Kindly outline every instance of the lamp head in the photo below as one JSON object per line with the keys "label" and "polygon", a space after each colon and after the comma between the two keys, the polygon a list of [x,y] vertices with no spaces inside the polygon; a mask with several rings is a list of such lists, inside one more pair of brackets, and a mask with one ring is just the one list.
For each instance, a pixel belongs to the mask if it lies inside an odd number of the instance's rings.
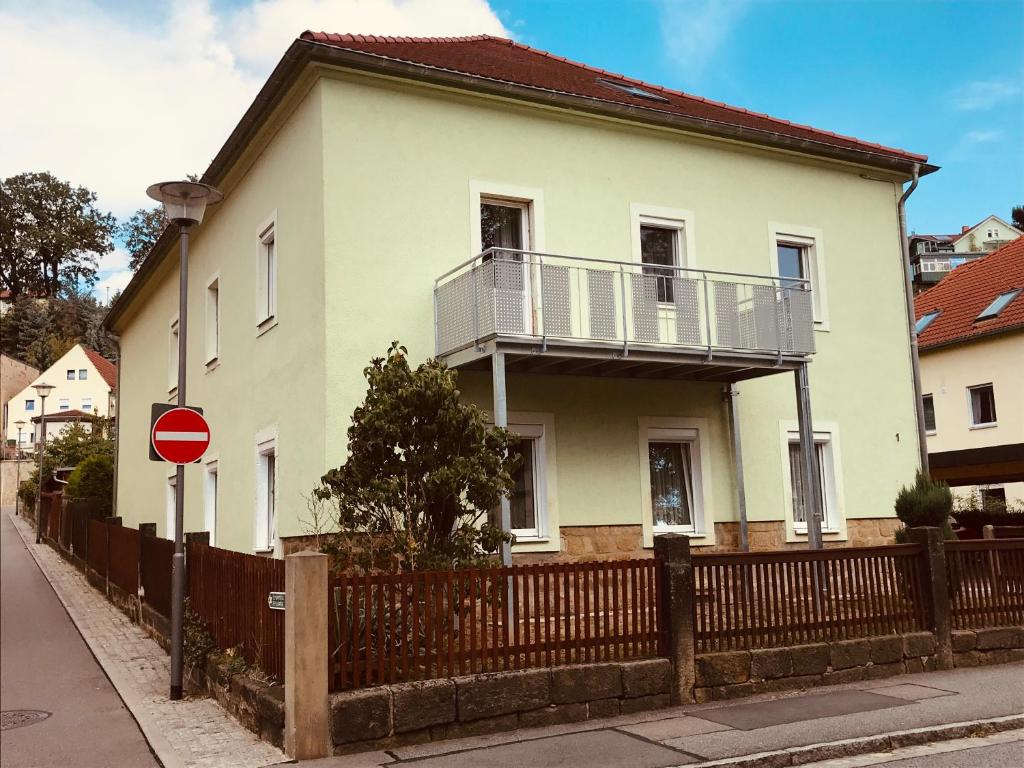
{"label": "lamp head", "polygon": [[207,205],[219,203],[223,196],[221,192],[210,185],[187,181],[168,181],[151,185],[146,191],[149,197],[163,204],[165,216],[168,220],[181,226],[197,225],[202,222]]}
{"label": "lamp head", "polygon": [[44,399],[50,395],[55,386],[42,382],[33,386],[38,396]]}
{"label": "lamp head", "polygon": [[23,429],[27,424],[27,422],[23,420],[19,420],[14,422],[14,425],[17,427],[19,431]]}

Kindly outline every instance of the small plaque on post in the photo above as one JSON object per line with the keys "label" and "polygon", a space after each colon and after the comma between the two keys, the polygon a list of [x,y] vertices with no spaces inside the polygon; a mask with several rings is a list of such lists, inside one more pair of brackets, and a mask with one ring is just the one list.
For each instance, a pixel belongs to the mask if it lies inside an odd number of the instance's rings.
{"label": "small plaque on post", "polygon": [[285,592],[270,592],[268,595],[268,607],[272,610],[285,610]]}

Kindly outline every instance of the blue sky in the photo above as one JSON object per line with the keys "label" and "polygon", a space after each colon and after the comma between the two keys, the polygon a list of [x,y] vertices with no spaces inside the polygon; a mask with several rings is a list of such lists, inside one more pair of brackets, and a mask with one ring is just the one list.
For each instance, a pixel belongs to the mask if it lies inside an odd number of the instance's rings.
{"label": "blue sky", "polygon": [[[756,111],[928,155],[943,170],[924,179],[908,206],[910,228],[920,232],[953,232],[992,213],[1008,218],[1011,205],[1024,203],[1024,2],[1020,0],[547,0],[178,0],[174,3],[134,0],[0,0],[0,100],[11,106],[0,123],[0,177],[30,170],[47,170],[98,192],[100,205],[122,219],[149,203],[143,192],[151,182],[203,171],[294,37],[304,29],[414,35],[499,34],[597,66]],[[97,295],[123,288],[130,276],[122,248],[102,259]]]}

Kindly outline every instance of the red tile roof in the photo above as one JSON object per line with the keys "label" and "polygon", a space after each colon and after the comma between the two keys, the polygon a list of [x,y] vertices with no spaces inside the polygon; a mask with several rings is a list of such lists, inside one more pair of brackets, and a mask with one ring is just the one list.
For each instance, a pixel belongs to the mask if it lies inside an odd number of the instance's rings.
{"label": "red tile roof", "polygon": [[[46,413],[46,418],[47,422],[67,421],[75,421],[83,419],[92,419],[96,418],[96,414],[92,412],[87,412],[76,409],[70,409],[68,410],[61,410],[51,413]],[[30,418],[32,421],[37,423],[42,419],[41,414]]]}
{"label": "red tile roof", "polygon": [[1024,289],[996,317],[988,320],[976,321],[977,316],[999,295],[1011,290],[1024,288],[1024,238],[1019,238],[988,255],[958,267],[939,283],[915,298],[915,315],[917,320],[930,311],[941,310],[941,314],[919,335],[920,348],[924,350],[1012,329],[1024,329]]}
{"label": "red tile roof", "polygon": [[82,345],[82,349],[102,377],[111,388],[116,390],[117,376],[117,370],[116,366],[97,352],[89,348]]}
{"label": "red tile roof", "polygon": [[[508,39],[486,35],[445,38],[422,38],[330,33],[307,31],[301,35],[301,39],[345,49],[496,81],[575,95],[611,103],[657,110],[672,114],[823,143],[838,147],[876,153],[904,160],[925,162],[927,156],[856,139],[728,105],[582,64]],[[633,95],[601,82],[602,78],[641,88],[661,98],[654,99]]]}

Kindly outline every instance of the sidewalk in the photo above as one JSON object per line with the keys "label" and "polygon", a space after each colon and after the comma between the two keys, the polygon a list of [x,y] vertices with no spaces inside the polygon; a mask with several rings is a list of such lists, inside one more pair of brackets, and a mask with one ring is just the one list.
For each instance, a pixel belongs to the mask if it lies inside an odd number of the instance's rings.
{"label": "sidewalk", "polygon": [[61,558],[46,544],[34,544],[34,531],[23,519],[10,515],[10,520],[92,652],[137,722],[151,748],[165,768],[253,768],[287,762],[288,758],[278,749],[260,740],[231,717],[212,699],[194,698],[173,702],[167,698],[169,681],[169,660],[164,650],[87,583],[84,576]]}

